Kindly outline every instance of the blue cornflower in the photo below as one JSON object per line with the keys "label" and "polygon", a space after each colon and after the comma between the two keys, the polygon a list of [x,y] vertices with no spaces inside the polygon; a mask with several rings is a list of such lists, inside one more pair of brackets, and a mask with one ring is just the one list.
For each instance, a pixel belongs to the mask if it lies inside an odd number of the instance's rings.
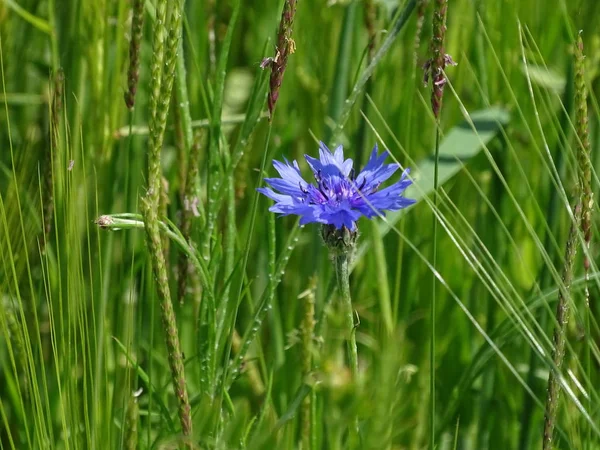
{"label": "blue cornflower", "polygon": [[304,155],[314,174],[316,186],[305,181],[301,175],[298,163],[294,160],[291,165],[286,159],[284,163],[274,160],[273,165],[282,178],[265,178],[266,182],[279,192],[275,192],[270,188],[259,188],[258,191],[276,201],[269,211],[286,215],[294,214],[301,216],[300,225],[315,222],[334,226],[338,230],[344,227],[351,231],[356,231],[356,221],[362,216],[369,218],[381,215],[384,210],[399,210],[414,204],[415,200],[405,198],[401,195],[412,182],[408,177],[409,169],[405,169],[399,181],[379,191],[380,185],[394,174],[400,166],[396,164],[383,164],[388,155],[387,149],[379,156],[376,144],[364,169],[355,178],[352,159],[344,159],[342,146],[337,147],[333,154],[322,141],[319,146],[320,160]]}

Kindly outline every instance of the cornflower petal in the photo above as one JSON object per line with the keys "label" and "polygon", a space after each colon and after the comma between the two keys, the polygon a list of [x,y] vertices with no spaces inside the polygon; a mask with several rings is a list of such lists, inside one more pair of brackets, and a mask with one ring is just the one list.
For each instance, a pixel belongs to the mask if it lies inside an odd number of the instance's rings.
{"label": "cornflower petal", "polygon": [[352,170],[353,163],[352,159],[343,160],[343,150],[342,146],[338,146],[333,155],[324,143],[320,142],[319,149],[320,161],[307,155],[305,155],[306,160],[317,177],[319,174],[336,175],[340,173],[347,178]]}
{"label": "cornflower petal", "polygon": [[402,195],[406,188],[412,184],[412,180],[408,179],[409,169],[406,169],[399,181],[380,191],[366,195],[361,200],[356,202],[354,206],[362,212],[362,214],[369,218],[382,214],[381,210],[397,210],[405,208],[415,203],[415,200],[405,198]]}
{"label": "cornflower petal", "polygon": [[303,178],[300,172],[297,162],[294,159],[292,167],[287,160],[288,159],[284,159],[286,164],[276,160],[272,161],[275,168],[282,178],[293,182],[297,185],[302,185],[303,187],[307,185],[307,182]]}
{"label": "cornflower petal", "polygon": [[352,231],[356,231],[357,227],[355,222],[359,219],[362,214],[362,212],[352,209],[349,204],[344,207],[339,208],[328,206],[322,211],[320,216],[323,223],[334,225],[337,229],[341,229],[344,226]]}
{"label": "cornflower petal", "polygon": [[285,203],[292,202],[293,200],[291,196],[277,193],[275,192],[270,188],[257,188],[258,192],[279,203]]}
{"label": "cornflower petal", "polygon": [[367,164],[357,177],[355,182],[362,192],[368,192],[376,188],[392,176],[400,166],[394,163],[386,165],[382,163],[386,160],[389,153],[386,149],[381,155],[377,154],[378,150],[377,144],[376,143]]}
{"label": "cornflower petal", "polygon": [[311,206],[296,200],[292,196],[280,194],[275,192],[269,188],[258,188],[257,191],[270,198],[276,202],[276,203],[269,208],[269,211],[281,214],[282,215],[288,215],[292,214],[301,215],[306,214],[311,208]]}
{"label": "cornflower petal", "polygon": [[300,184],[281,178],[265,178],[265,181],[271,185],[275,189],[279,191],[284,194],[291,195],[297,197],[302,197],[304,194]]}

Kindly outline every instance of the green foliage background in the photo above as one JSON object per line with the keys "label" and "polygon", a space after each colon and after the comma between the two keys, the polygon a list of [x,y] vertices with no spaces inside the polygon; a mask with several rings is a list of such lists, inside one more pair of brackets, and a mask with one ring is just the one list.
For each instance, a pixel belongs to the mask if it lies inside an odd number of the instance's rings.
{"label": "green foliage background", "polygon": [[[210,163],[204,139],[199,160],[200,203],[205,205],[213,183],[234,187],[232,195],[216,197],[218,214],[210,237],[202,214],[193,224],[193,241],[206,257],[217,305],[241,302],[234,327],[243,340],[270,280],[282,276],[271,305],[245,360],[243,373],[219,401],[203,388],[202,369],[207,323],[200,306],[207,293],[192,282],[184,305],[175,305],[194,420],[194,437],[187,441],[181,437],[152,273],[142,229],[100,230],[93,221],[102,214],[135,213],[145,188],[153,3],[147,2],[138,91],[133,114],[124,105],[132,4],[125,0],[4,0],[0,5],[1,92],[0,145],[0,448],[137,448],[178,448],[298,448],[302,434],[299,413],[303,399],[312,399],[311,448],[419,449],[429,447],[430,314],[433,280],[432,251],[437,245],[435,435],[437,448],[496,449],[540,448],[555,306],[576,178],[573,97],[573,46],[578,30],[584,30],[593,166],[598,167],[600,132],[597,98],[600,61],[600,4],[591,0],[449,1],[446,49],[459,64],[449,69],[442,119],[439,208],[431,202],[435,126],[421,67],[430,54],[432,4],[425,6],[421,30],[415,9],[385,55],[377,59],[375,73],[354,104],[344,103],[366,68],[365,2],[299,0],[294,29],[295,53],[290,57],[269,136],[266,115],[266,75],[258,66],[264,57],[273,55],[282,2],[239,2],[239,19],[232,21],[237,1],[186,0],[183,42],[188,98],[173,99],[163,154],[163,173],[168,185],[167,219],[178,225],[182,207],[179,192],[187,152],[178,150],[175,115],[189,109],[196,131],[217,124],[223,126],[218,153],[223,162],[237,144],[244,154],[235,171]],[[298,230],[294,218],[276,219],[274,250],[268,236],[270,201],[261,197],[252,234],[252,206],[265,150],[270,176],[272,158],[298,159],[305,174],[302,154],[316,155],[318,139],[332,144],[336,124],[347,154],[361,167],[376,141],[404,166],[412,167],[415,184],[407,195],[420,201],[413,208],[380,220],[361,220],[359,246],[350,283],[357,316],[360,378],[352,381],[344,352],[344,336],[331,265],[315,224]],[[585,303],[581,253],[576,268],[564,377],[555,444],[564,449],[600,449],[597,246],[592,242],[589,309]],[[314,286],[317,327],[310,349],[314,359],[311,374],[302,375],[300,329],[311,282]],[[382,44],[406,1],[377,1],[377,42]],[[54,143],[51,131],[51,98],[58,69],[64,72],[63,106]],[[54,217],[45,247],[43,228],[48,179],[53,184]],[[171,241],[168,256],[172,293],[176,293],[179,248]],[[284,274],[273,273],[271,258],[290,252]],[[229,361],[222,347],[217,354],[217,383]],[[216,91],[224,94],[221,118],[212,116]],[[359,415],[360,440],[347,435],[353,416]],[[433,240],[433,212],[440,222],[437,239]],[[225,38],[228,26],[234,27],[228,54]],[[242,277],[241,262],[247,249],[250,261]],[[299,241],[288,248],[289,235],[298,231]],[[226,60],[226,73],[217,70],[218,58]],[[339,123],[345,108],[351,113],[347,122]]]}

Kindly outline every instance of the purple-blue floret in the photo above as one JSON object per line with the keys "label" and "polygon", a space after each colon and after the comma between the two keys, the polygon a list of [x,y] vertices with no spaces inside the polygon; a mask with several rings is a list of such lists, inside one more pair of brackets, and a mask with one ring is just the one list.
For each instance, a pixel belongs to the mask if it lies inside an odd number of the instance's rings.
{"label": "purple-blue floret", "polygon": [[315,222],[332,225],[339,229],[345,227],[352,231],[356,231],[356,221],[362,216],[369,218],[383,215],[384,210],[393,211],[402,209],[414,204],[415,200],[403,197],[404,190],[413,183],[408,177],[409,169],[404,170],[399,181],[381,190],[380,185],[387,180],[400,168],[399,164],[383,164],[389,154],[387,150],[378,156],[378,148],[376,144],[365,167],[356,177],[354,176],[353,159],[344,159],[342,146],[337,147],[333,154],[322,141],[319,147],[320,159],[304,155],[314,174],[316,185],[308,183],[303,179],[298,164],[295,160],[290,164],[285,158],[283,162],[274,160],[273,165],[281,177],[264,179],[272,188],[259,188],[258,191],[276,202],[269,211],[285,215],[293,214],[301,216],[300,225]]}

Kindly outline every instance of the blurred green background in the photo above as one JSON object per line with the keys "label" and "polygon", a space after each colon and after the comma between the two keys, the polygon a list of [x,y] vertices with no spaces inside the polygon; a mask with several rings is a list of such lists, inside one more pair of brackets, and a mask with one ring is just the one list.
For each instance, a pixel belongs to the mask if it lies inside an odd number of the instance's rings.
{"label": "blurred green background", "polygon": [[[430,449],[432,413],[436,449],[540,449],[557,291],[576,185],[573,46],[580,29],[583,34],[593,164],[598,167],[599,124],[600,6],[597,1],[449,0],[446,50],[459,65],[449,68],[442,115],[439,204],[431,202],[435,124],[421,68],[430,56],[433,1],[419,1],[398,34],[390,33],[409,1],[298,1],[293,34],[296,50],[290,57],[271,126],[265,103],[269,71],[259,68],[263,57],[273,56],[283,2],[186,0],[180,62],[161,159],[166,191],[161,214],[178,227],[184,207],[181,192],[188,165],[197,164],[201,215],[192,219],[191,240],[205,258],[218,306],[239,302],[231,355],[235,355],[248,329],[258,325],[240,374],[221,399],[207,388],[203,375],[207,330],[214,325],[203,310],[207,289],[190,273],[185,303],[176,302],[181,250],[171,241],[167,260],[192,407],[194,432],[190,440],[181,436],[155,286],[142,229],[102,230],[93,221],[102,214],[139,213],[139,196],[145,194],[154,4],[146,1],[137,96],[132,113],[125,106],[132,2],[125,0],[1,0],[0,5],[1,92],[0,151],[0,448],[303,448],[302,403],[310,401],[310,448]],[[268,151],[264,176],[275,176],[270,160],[296,159],[309,180],[303,154],[316,155],[319,141],[340,143],[359,169],[376,142],[411,170],[416,184],[406,193],[419,203],[384,220],[359,221],[360,239],[351,279],[351,294],[360,323],[357,330],[360,376],[353,381],[345,359],[344,332],[330,260],[315,223],[298,230],[295,218],[275,219],[275,249],[269,237],[269,200],[260,197],[256,215],[252,208],[264,152]],[[555,435],[557,449],[600,449],[598,282],[594,238],[587,308],[581,250],[576,265],[563,386]],[[262,321],[255,319],[275,277],[271,258],[290,255]],[[188,161],[189,147],[182,143],[181,117],[189,113],[200,150],[199,159]],[[369,35],[377,47],[392,44],[372,61],[376,69],[356,98],[351,95],[369,63]],[[435,338],[435,412],[430,411],[430,339]],[[215,383],[221,382],[229,362],[225,344],[217,349]],[[308,341],[302,339],[302,321],[310,316],[309,299],[313,299],[317,324]],[[209,124],[221,127],[216,160],[208,157]],[[437,248],[435,334],[430,318],[434,279],[432,262],[433,246]],[[353,439],[348,426],[358,415],[360,439]],[[301,366],[307,351],[313,361],[308,374]],[[237,150],[241,158],[233,169],[226,162]],[[203,211],[215,211],[211,229]],[[437,239],[433,238],[434,212],[439,221]],[[371,30],[364,18],[374,12]],[[222,109],[214,100],[223,92]],[[221,195],[209,194],[216,184]]]}

